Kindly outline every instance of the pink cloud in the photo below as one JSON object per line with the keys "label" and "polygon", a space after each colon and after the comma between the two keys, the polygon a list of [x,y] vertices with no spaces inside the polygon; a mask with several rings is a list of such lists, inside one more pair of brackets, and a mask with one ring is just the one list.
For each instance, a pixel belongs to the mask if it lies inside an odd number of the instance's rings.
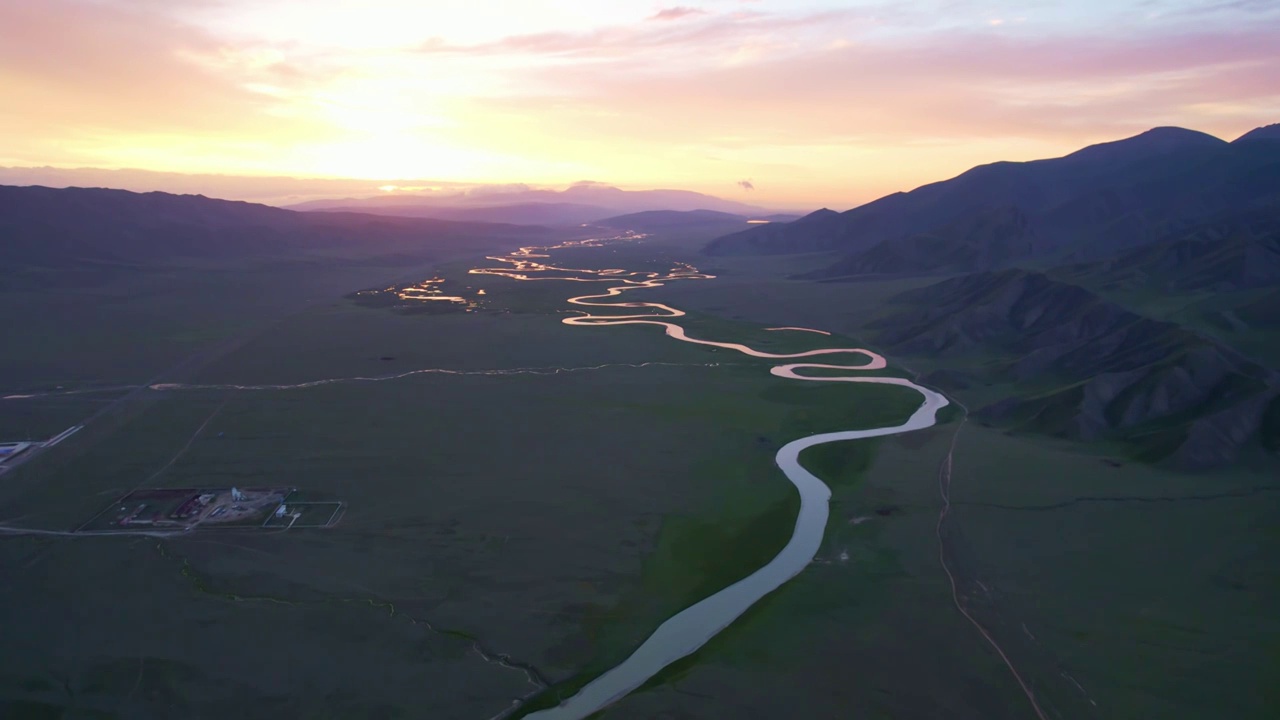
{"label": "pink cloud", "polygon": [[682,6],[676,6],[662,9],[648,19],[653,20],[675,20],[689,16],[705,14],[704,10]]}
{"label": "pink cloud", "polygon": [[[648,23],[632,26],[612,26],[581,33],[550,32],[510,36],[494,42],[472,45],[455,45],[439,38],[430,38],[418,47],[419,52],[475,56],[534,55],[552,55],[577,57],[593,61],[622,58],[634,61],[638,55],[648,52],[661,52],[669,59],[677,57],[669,54],[675,50],[684,50],[691,54],[703,55],[712,48],[738,44],[752,36],[797,34],[828,27],[834,23],[858,21],[862,14],[849,10],[840,10],[793,17],[781,17],[757,12],[739,11],[715,18],[686,23]],[[695,11],[683,13],[686,18],[706,13]]]}
{"label": "pink cloud", "polygon": [[1148,38],[1064,37],[1037,39],[978,33],[900,42],[861,43],[778,53],[739,66],[638,64],[625,58],[559,66],[530,78],[528,96],[477,100],[497,110],[546,120],[548,136],[567,126],[585,138],[642,138],[646,146],[715,149],[796,148],[786,152],[798,169],[819,146],[898,146],[940,140],[956,145],[971,140],[1035,139],[1069,149],[1167,124],[1188,126],[1230,138],[1254,126],[1276,121],[1280,102],[1280,60],[1271,49],[1274,32],[1262,27],[1243,32],[1203,33]]}
{"label": "pink cloud", "polygon": [[957,36],[902,44],[861,44],[828,50],[784,55],[745,66],[709,68],[666,75],[629,73],[619,64],[606,68],[578,68],[584,75],[573,80],[574,87],[583,87],[588,76],[608,75],[611,81],[600,86],[630,94],[637,91],[686,101],[702,97],[727,109],[749,107],[822,108],[867,106],[869,98],[917,107],[944,109],[953,103],[1017,105],[1020,97],[1033,101],[1045,84],[1070,84],[1077,99],[1089,105],[1089,89],[1111,83],[1131,83],[1126,97],[1266,97],[1280,93],[1273,79],[1280,75],[1280,58],[1274,54],[1274,32],[1261,28],[1253,31],[1151,38],[1102,38],[1010,39],[983,35]]}
{"label": "pink cloud", "polygon": [[[262,164],[294,162],[309,139],[325,139],[333,122],[308,94],[332,93],[358,110],[379,111],[378,91],[343,100],[344,85],[384,82],[397,100],[402,86],[417,94],[404,107],[429,106],[455,122],[439,132],[443,141],[551,164],[577,162],[587,173],[629,172],[628,158],[650,159],[671,152],[673,174],[706,159],[753,157],[752,165],[725,167],[722,184],[751,175],[772,177],[768,191],[797,182],[826,183],[809,172],[846,148],[871,150],[948,145],[958,165],[959,148],[1025,141],[1021,147],[1068,149],[1166,124],[1194,127],[1226,137],[1280,119],[1280,59],[1273,50],[1278,24],[1267,18],[1234,26],[1202,22],[1176,33],[1167,26],[1120,34],[1104,27],[1041,37],[1014,23],[988,29],[985,15],[964,31],[933,29],[915,10],[887,6],[788,17],[740,9],[711,16],[680,5],[659,10],[652,21],[583,31],[526,34],[468,46],[432,38],[412,52],[397,48],[351,51],[314,44],[259,48],[180,23],[161,0],[45,0],[40,3],[0,3],[0,59],[10,111],[0,114],[0,132],[33,149],[23,155],[43,162],[125,137],[162,135],[201,151],[207,140],[264,149]],[[894,168],[831,166],[828,177],[874,177]],[[423,80],[433,73],[467,80],[453,83]],[[162,158],[141,139],[142,158]]]}

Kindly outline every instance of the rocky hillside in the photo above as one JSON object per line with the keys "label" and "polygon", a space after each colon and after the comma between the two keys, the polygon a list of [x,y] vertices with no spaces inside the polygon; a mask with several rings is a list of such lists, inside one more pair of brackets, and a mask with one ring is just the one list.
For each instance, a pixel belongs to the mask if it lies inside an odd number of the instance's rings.
{"label": "rocky hillside", "polygon": [[[1140,317],[1077,286],[1049,279],[1045,274],[1017,270],[971,274],[906,293],[897,299],[903,309],[874,324],[880,343],[894,353],[948,358],[958,382],[1011,383],[1016,390],[1007,398],[976,410],[976,418],[1018,430],[1084,440],[1112,439],[1128,443],[1139,457],[1197,469],[1226,464],[1250,443],[1274,443],[1264,418],[1274,409],[1280,385],[1277,373],[1247,360],[1230,349],[1176,325]],[[948,377],[935,378],[947,389]]]}

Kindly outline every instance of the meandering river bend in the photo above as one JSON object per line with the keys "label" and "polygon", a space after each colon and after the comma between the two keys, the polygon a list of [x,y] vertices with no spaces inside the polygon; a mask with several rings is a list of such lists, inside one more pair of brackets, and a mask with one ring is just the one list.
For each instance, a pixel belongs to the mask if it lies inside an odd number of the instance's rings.
{"label": "meandering river bend", "polygon": [[[473,269],[470,273],[496,275],[524,281],[616,282],[602,293],[568,298],[572,305],[647,311],[633,314],[595,315],[588,312],[562,320],[567,325],[582,326],[643,324],[663,327],[666,335],[680,341],[734,350],[752,357],[778,360],[837,355],[854,355],[865,359],[861,364],[841,365],[806,362],[781,364],[769,369],[774,376],[800,381],[881,384],[908,387],[922,394],[922,404],[900,425],[871,429],[828,432],[798,439],[784,445],[775,456],[776,463],[800,494],[801,504],[791,539],[771,561],[750,575],[673,615],[659,626],[626,660],[588,683],[580,691],[557,706],[526,715],[545,720],[576,720],[589,716],[631,692],[668,665],[695,652],[758,601],[801,572],[812,561],[820,547],[828,519],[830,487],[799,464],[801,451],[821,444],[898,434],[934,426],[937,412],[949,403],[943,395],[902,378],[866,376],[807,376],[798,371],[809,369],[864,371],[883,369],[886,363],[883,357],[864,348],[828,348],[788,354],[766,353],[738,343],[715,341],[692,337],[674,319],[686,315],[683,311],[661,303],[610,301],[628,291],[660,287],[670,281],[715,278],[684,264],[666,273],[562,268],[541,262],[550,250],[603,244],[596,239],[546,247],[528,247],[506,256],[489,258],[505,266]],[[828,333],[807,328],[786,327],[769,330]]]}

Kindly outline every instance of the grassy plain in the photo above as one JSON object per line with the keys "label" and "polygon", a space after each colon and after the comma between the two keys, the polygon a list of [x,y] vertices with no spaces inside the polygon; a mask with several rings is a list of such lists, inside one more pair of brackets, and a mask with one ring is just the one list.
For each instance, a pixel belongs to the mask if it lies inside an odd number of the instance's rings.
{"label": "grassy plain", "polygon": [[[0,544],[13,579],[0,596],[11,651],[0,657],[0,695],[16,710],[134,715],[198,714],[488,717],[544,684],[566,681],[625,652],[667,614],[754,569],[784,543],[792,525],[794,494],[771,462],[775,448],[795,435],[869,421],[865,410],[809,386],[768,376],[768,363],[721,350],[665,341],[658,327],[565,327],[565,298],[588,283],[527,283],[464,274],[472,263],[444,263],[437,270],[457,286],[488,289],[478,312],[415,316],[357,306],[336,293],[239,340],[228,352],[163,378],[184,388],[138,393],[115,419],[70,448],[25,466],[4,479],[7,524],[58,531],[74,528],[112,498],[137,487],[290,484],[314,500],[343,500],[348,507],[337,527],[322,531],[250,530],[163,538],[15,536]],[[139,365],[121,373],[99,368],[63,377],[42,365],[19,390],[143,383],[172,359],[123,348]],[[806,349],[827,339],[762,329],[706,314],[689,319],[691,332],[783,350]],[[902,405],[900,388],[860,394],[861,401]],[[146,336],[166,348],[193,330]],[[635,246],[622,261],[630,268],[648,252]],[[305,387],[237,389],[228,386],[290,386],[329,380]],[[174,327],[200,326],[201,317],[186,317]]]}
{"label": "grassy plain", "polygon": [[[565,298],[608,287],[608,283],[525,282],[466,273],[476,262],[458,258],[430,269],[458,291],[486,290],[477,312],[410,316],[343,300],[353,282],[337,280],[256,333],[164,380],[188,387],[139,393],[116,421],[0,480],[6,524],[67,531],[134,486],[293,485],[302,500],[348,504],[336,527],[312,530],[255,529],[163,538],[0,537],[0,561],[9,582],[0,591],[0,713],[109,717],[377,717],[490,718],[524,697],[548,704],[620,660],[670,613],[755,569],[787,540],[794,519],[795,493],[772,462],[778,446],[803,434],[902,422],[919,400],[902,388],[794,382],[768,375],[773,362],[665,339],[659,327],[567,327]],[[1009,437],[969,422],[960,432],[945,550],[960,575],[961,600],[992,630],[1055,717],[1200,717],[1216,698],[1231,696],[1236,717],[1266,717],[1263,678],[1276,667],[1275,649],[1244,641],[1246,629],[1274,630],[1266,610],[1277,593],[1261,562],[1276,551],[1275,497],[1248,471],[1222,478],[1171,476],[1140,466],[1111,467],[1100,453]],[[1031,709],[1002,662],[955,610],[938,558],[938,468],[961,421],[953,411],[940,426],[913,434],[813,449],[803,458],[834,487],[830,525],[817,562],[698,652],[601,717],[1024,718]],[[716,259],[714,281],[681,281],[624,296],[684,307],[689,334],[783,352],[856,343],[861,325],[911,282],[820,284],[782,280],[818,259]],[[648,243],[558,252],[556,262],[572,267],[668,268],[676,261],[700,262],[691,243]],[[31,370],[17,388],[141,382],[180,357],[124,350],[151,363],[124,372]],[[164,344],[222,326],[198,315],[172,325]],[[1229,676],[1216,668],[1215,651],[1253,664]],[[1210,500],[1132,500],[1208,493],[1250,493]],[[838,335],[764,331],[780,325],[809,325]]]}

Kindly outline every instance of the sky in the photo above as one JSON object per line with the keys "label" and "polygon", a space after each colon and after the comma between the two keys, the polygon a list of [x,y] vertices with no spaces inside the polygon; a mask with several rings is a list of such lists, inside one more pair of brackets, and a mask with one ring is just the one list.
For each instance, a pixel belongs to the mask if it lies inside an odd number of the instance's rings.
{"label": "sky", "polygon": [[1280,6],[1275,0],[1010,2],[990,1],[677,0],[673,3],[566,0],[0,0],[0,166],[131,168],[169,172],[355,179],[377,186],[441,181],[559,186],[588,179],[630,188],[686,188],[772,208],[847,207],[953,175],[983,162],[1051,157],[1162,125],[1189,127],[1229,139],[1280,119]]}

